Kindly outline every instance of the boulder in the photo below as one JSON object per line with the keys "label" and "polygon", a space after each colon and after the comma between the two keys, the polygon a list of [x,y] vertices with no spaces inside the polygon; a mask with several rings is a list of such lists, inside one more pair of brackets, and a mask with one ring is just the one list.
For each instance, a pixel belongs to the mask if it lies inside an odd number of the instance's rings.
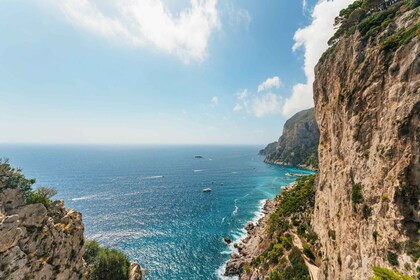
{"label": "boulder", "polygon": [[224,242],[227,244],[231,244],[232,242],[232,240],[228,237],[224,237]]}
{"label": "boulder", "polygon": [[34,226],[35,227],[40,227],[46,218],[47,216],[47,211],[44,205],[39,203],[37,204],[32,204],[26,205],[17,209],[16,214],[18,214],[21,225],[28,227]]}
{"label": "boulder", "polygon": [[129,280],[142,280],[143,277],[142,273],[143,273],[139,264],[135,263],[131,263],[130,268],[129,276]]}

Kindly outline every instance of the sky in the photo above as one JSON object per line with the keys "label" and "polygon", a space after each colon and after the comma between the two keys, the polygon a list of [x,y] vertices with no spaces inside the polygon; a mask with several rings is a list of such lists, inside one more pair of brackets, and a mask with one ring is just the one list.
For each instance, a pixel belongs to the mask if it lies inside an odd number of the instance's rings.
{"label": "sky", "polygon": [[0,5],[0,102],[1,109],[0,143],[73,144],[254,144],[263,145],[277,139],[281,134],[284,122],[295,113],[313,106],[312,85],[314,78],[313,68],[321,55],[327,48],[327,41],[334,31],[334,18],[340,10],[350,4],[353,0],[309,0],[297,1],[275,0],[33,0],[1,0]]}

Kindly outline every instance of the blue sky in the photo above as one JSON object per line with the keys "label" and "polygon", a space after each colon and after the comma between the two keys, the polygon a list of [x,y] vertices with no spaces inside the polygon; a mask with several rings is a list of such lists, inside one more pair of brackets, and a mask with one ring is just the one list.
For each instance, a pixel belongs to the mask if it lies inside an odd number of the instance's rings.
{"label": "blue sky", "polygon": [[3,0],[0,4],[0,102],[2,110],[0,143],[105,143],[128,144],[264,144],[279,138],[285,120],[294,113],[312,105],[311,86],[313,78],[312,69],[333,31],[332,24],[335,14],[351,0],[318,1],[246,0],[68,0],[57,1],[51,0]]}

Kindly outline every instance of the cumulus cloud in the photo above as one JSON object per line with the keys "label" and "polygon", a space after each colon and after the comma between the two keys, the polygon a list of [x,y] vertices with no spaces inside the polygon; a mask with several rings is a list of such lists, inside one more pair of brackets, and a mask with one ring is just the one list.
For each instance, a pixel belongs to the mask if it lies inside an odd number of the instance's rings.
{"label": "cumulus cloud", "polygon": [[213,108],[217,106],[218,106],[219,102],[219,98],[217,96],[213,96],[215,97],[212,97],[211,101],[211,105]]}
{"label": "cumulus cloud", "polygon": [[[151,46],[161,51],[178,56],[185,62],[193,60],[201,61],[206,57],[209,38],[214,30],[220,28],[220,22],[217,7],[217,0],[190,0],[190,6],[182,11],[175,17],[161,0],[109,0],[109,9],[104,9],[100,0],[49,0],[51,4],[58,7],[68,21],[93,33],[134,47]],[[113,10],[113,14],[108,13]]]}
{"label": "cumulus cloud", "polygon": [[256,117],[260,118],[267,115],[278,114],[280,114],[282,109],[282,98],[279,96],[271,92],[269,92],[263,95],[259,95],[253,99],[252,106],[253,113],[254,113]]}
{"label": "cumulus cloud", "polygon": [[237,112],[244,111],[249,114],[252,114],[259,118],[269,115],[280,114],[282,109],[282,98],[278,95],[271,92],[267,92],[256,94],[249,94],[248,90],[244,89],[236,93],[236,102],[232,111]]}
{"label": "cumulus cloud", "polygon": [[335,17],[338,15],[340,10],[348,6],[354,0],[320,0],[315,6],[311,14],[312,20],[311,24],[303,28],[297,30],[294,36],[295,43],[293,46],[293,52],[303,47],[304,53],[304,70],[306,77],[306,83],[299,83],[293,86],[292,95],[285,100],[282,111],[284,115],[289,116],[300,110],[313,106],[313,89],[312,85],[314,81],[314,68],[319,59],[324,51],[328,48],[327,41],[334,33],[334,29],[333,25]]}
{"label": "cumulus cloud", "polygon": [[261,91],[268,90],[274,88],[279,88],[281,85],[281,81],[279,77],[277,76],[273,76],[275,77],[269,78],[263,82],[258,86],[258,92],[263,92]]}
{"label": "cumulus cloud", "polygon": [[236,93],[236,101],[235,105],[233,109],[234,112],[238,112],[240,111],[248,108],[248,92],[247,88]]}

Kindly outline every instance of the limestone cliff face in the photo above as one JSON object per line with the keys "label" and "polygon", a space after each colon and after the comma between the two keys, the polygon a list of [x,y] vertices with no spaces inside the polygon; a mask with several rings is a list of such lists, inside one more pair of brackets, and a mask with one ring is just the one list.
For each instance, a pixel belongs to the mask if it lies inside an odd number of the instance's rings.
{"label": "limestone cliff face", "polygon": [[284,126],[282,135],[277,142],[271,143],[259,153],[266,156],[266,161],[271,163],[306,167],[316,169],[318,164],[317,155],[317,148],[319,140],[319,131],[314,114],[314,107],[297,113],[287,121]]}
{"label": "limestone cliff face", "polygon": [[60,279],[64,280],[71,279],[85,279],[86,268],[84,264],[82,247],[84,240],[84,229],[80,213],[65,209],[62,201],[53,202],[48,210],[41,204],[24,204],[23,194],[19,189],[0,188],[0,279]]}
{"label": "limestone cliff face", "polygon": [[314,84],[315,113],[320,131],[319,156],[319,170],[314,213],[314,229],[320,240],[323,261],[318,279],[367,279],[372,276],[372,266],[379,266],[397,270],[412,276],[416,276],[415,269],[420,263],[408,253],[414,249],[418,250],[420,217],[419,197],[420,191],[420,85],[419,35],[409,42],[405,42],[393,51],[385,51],[380,47],[384,39],[397,32],[418,25],[418,9],[409,11],[402,7],[388,27],[372,38],[366,39],[358,32],[348,36],[342,36],[337,44],[321,59],[316,68],[316,80]]}

